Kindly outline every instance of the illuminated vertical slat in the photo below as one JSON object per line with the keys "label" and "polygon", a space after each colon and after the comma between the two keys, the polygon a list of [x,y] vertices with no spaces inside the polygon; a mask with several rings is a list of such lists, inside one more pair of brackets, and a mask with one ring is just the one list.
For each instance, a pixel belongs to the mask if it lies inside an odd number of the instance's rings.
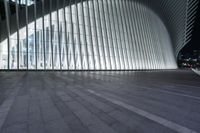
{"label": "illuminated vertical slat", "polygon": [[57,6],[56,12],[57,14],[57,28],[58,32],[57,30],[58,34],[57,32],[58,36],[58,42],[59,54],[58,52],[59,56],[59,62],[60,70],[62,70],[62,66],[61,57],[61,38],[60,38],[62,35],[61,36],[62,32],[60,35],[60,23],[59,10],[58,12],[59,8],[61,11],[62,9],[60,9],[60,3],[59,1],[61,0],[57,0],[57,4],[56,2]]}
{"label": "illuminated vertical slat", "polygon": [[28,5],[27,0],[24,2],[26,3],[25,6],[25,12],[26,26],[26,39],[25,37],[26,41],[26,69],[28,70],[29,69],[28,67],[29,61],[28,60],[28,56],[29,52],[28,54],[29,47],[28,42],[29,42],[28,38],[29,40],[28,26]]}
{"label": "illuminated vertical slat", "polygon": [[120,53],[120,57],[123,61],[121,68],[123,71],[126,67],[125,68],[126,65],[125,56],[122,45],[123,45],[122,42],[122,38],[120,34],[120,28],[119,17],[116,15],[120,13],[119,12],[117,9],[117,4],[115,0],[113,0],[113,5],[115,9],[114,11],[116,16],[115,15],[116,19],[115,18],[116,23],[117,26],[116,27],[117,31],[118,35],[117,33],[118,36],[117,37],[119,38],[119,42],[120,50],[119,49]]}
{"label": "illuminated vertical slat", "polygon": [[[155,52],[156,54],[155,47],[156,42],[157,43],[155,39],[154,29],[152,28],[151,27],[151,31],[152,35],[151,33],[152,43],[153,43],[152,46],[152,53],[154,56],[153,57],[154,65],[153,63],[154,69],[157,69],[157,65],[158,63],[156,57],[157,59]],[[155,23],[151,21],[153,21],[151,17],[150,18],[150,24],[153,28],[153,23]]]}
{"label": "illuminated vertical slat", "polygon": [[116,25],[118,25],[116,19],[116,15],[114,2],[111,0],[107,0],[108,7],[107,5],[107,7],[109,11],[110,25],[111,32],[113,45],[115,52],[115,60],[116,64],[115,62],[116,68],[117,70],[121,70],[122,68],[123,63],[122,60],[120,50],[120,41],[117,40],[119,40],[118,36],[117,27]]}
{"label": "illuminated vertical slat", "polygon": [[[160,52],[162,55],[162,68],[160,69],[164,69],[164,68],[168,69],[169,67],[169,61],[172,65],[173,64],[173,60],[171,60],[174,56],[174,54],[172,53],[170,48],[165,45],[166,43],[170,43],[169,38],[167,37],[169,37],[166,33],[166,29],[162,27],[164,26],[162,25],[160,25],[160,28],[163,34],[162,35],[162,36],[158,34],[158,36],[160,40],[161,43],[160,48]],[[162,52],[164,51],[169,51],[167,52]]]}
{"label": "illuminated vertical slat", "polygon": [[[153,28],[150,28],[150,34],[151,32],[150,37],[152,42],[151,43],[151,48],[152,52],[151,50],[153,56],[152,59],[153,65],[153,69],[157,69],[158,62],[157,61],[157,55],[155,54],[156,52],[156,48],[157,42],[155,37],[154,30]],[[148,22],[151,27],[153,27],[153,23],[155,23],[150,21],[152,21],[151,17],[152,18],[151,14],[147,17],[149,18],[149,22]]]}
{"label": "illuminated vertical slat", "polygon": [[[32,8],[27,7],[28,9],[27,8],[28,14],[27,20],[28,22],[28,42],[27,46],[28,44],[27,56],[28,64],[27,62],[28,66],[27,64],[28,67],[26,68],[33,70],[31,69],[35,69],[36,68],[35,63],[36,65],[35,60],[35,37],[34,22],[34,8],[30,9]],[[27,1],[27,4],[29,4],[28,2],[30,1]]]}
{"label": "illuminated vertical slat", "polygon": [[[150,54],[150,60],[149,58],[150,62],[150,69],[155,69],[155,62],[154,57],[155,57],[153,53],[153,49],[154,41],[152,38],[152,32],[150,27],[152,27],[150,24],[150,20],[149,19],[150,15],[146,14],[147,28],[148,26],[148,34],[147,32],[148,36],[149,43],[148,47],[149,45],[148,49],[150,50],[148,50]],[[147,9],[146,12],[149,12]]]}
{"label": "illuminated vertical slat", "polygon": [[159,54],[159,51],[158,47],[162,44],[159,44],[159,41],[157,35],[158,31],[160,31],[160,27],[157,27],[156,23],[156,19],[155,21],[154,17],[151,17],[152,21],[152,25],[151,23],[152,27],[153,37],[155,41],[154,48],[155,61],[157,61],[155,63],[156,69],[159,69],[160,65],[161,58],[159,57],[163,56]]}
{"label": "illuminated vertical slat", "polygon": [[129,58],[131,65],[130,71],[131,70],[135,69],[134,57],[133,48],[133,43],[134,43],[133,39],[131,35],[132,35],[131,33],[132,23],[130,26],[130,17],[129,13],[130,13],[128,9],[128,7],[126,3],[127,3],[127,0],[125,0],[124,2],[123,0],[123,5],[125,17],[126,24],[126,28],[128,39],[128,48],[129,52],[130,56],[129,54],[130,58],[129,56],[130,60]]}
{"label": "illuminated vertical slat", "polygon": [[[154,49],[153,51],[154,47],[153,46],[155,43],[153,39],[152,32],[152,28],[148,28],[149,30],[149,34],[150,46],[150,50],[149,48],[151,55],[151,69],[155,69],[155,63],[156,65],[155,60]],[[152,27],[151,23],[150,22],[150,15],[148,15],[147,18],[147,25],[148,27]]]}
{"label": "illuminated vertical slat", "polygon": [[65,40],[66,54],[63,55],[67,57],[64,58],[66,58],[66,62],[67,64],[66,69],[69,70],[69,65],[68,52],[68,43],[67,30],[67,22],[66,18],[67,20],[65,13],[66,15],[66,8],[64,7],[66,7],[68,3],[67,4],[66,0],[63,0],[63,7],[64,15],[63,13],[64,24],[64,28]]}
{"label": "illuminated vertical slat", "polygon": [[53,37],[52,23],[52,13],[51,15],[52,9],[52,0],[48,1],[50,2],[50,8],[49,13],[50,19],[49,17],[50,21],[49,19],[50,23],[50,39],[51,51],[52,65],[52,70],[54,70],[54,55],[53,51],[54,53],[53,46],[53,40],[52,35]]}
{"label": "illuminated vertical slat", "polygon": [[103,19],[104,34],[106,35],[103,36],[105,40],[104,47],[105,53],[107,57],[106,58],[107,69],[111,69],[110,70],[114,67],[112,63],[111,58],[112,54],[110,50],[111,46],[111,45],[108,39],[108,26],[106,20],[107,22],[105,15],[106,17],[105,10],[104,8],[106,7],[105,3],[106,4],[103,0],[100,0],[100,4],[101,2],[100,6],[102,11],[100,12],[102,12],[101,15],[101,19]]}
{"label": "illuminated vertical slat", "polygon": [[[92,32],[95,34],[96,40],[97,47],[96,45],[96,47],[97,51],[96,49],[97,53],[98,61],[95,62],[98,62],[99,65],[98,68],[95,69],[102,69],[103,68],[102,65],[101,61],[102,63],[100,55],[100,51],[99,42],[100,44],[97,34],[97,26],[96,21],[97,15],[96,17],[95,10],[94,1],[92,0],[91,2],[91,6],[93,7],[91,7],[93,11],[92,14],[92,15],[94,18],[94,23],[93,21],[95,31]],[[93,41],[95,41],[94,38]]]}
{"label": "illuminated vertical slat", "polygon": [[141,23],[140,12],[140,5],[136,3],[135,8],[136,6],[136,13],[137,17],[134,19],[137,19],[137,25],[138,29],[137,27],[138,32],[137,37],[139,38],[138,49],[139,47],[140,58],[139,63],[140,61],[140,68],[141,70],[144,69],[144,63],[143,65],[144,59],[144,55],[142,46],[144,45],[143,41],[144,39],[143,38],[142,31],[141,27],[142,29],[142,23],[141,25],[142,21]]}
{"label": "illuminated vertical slat", "polygon": [[[95,51],[94,53],[95,50],[93,44],[92,44],[94,40],[93,39],[92,31],[91,26],[91,21],[90,17],[92,16],[91,13],[90,8],[92,7],[89,7],[89,2],[88,1],[90,0],[87,0],[85,5],[86,5],[87,10],[88,20],[87,19],[88,24],[89,24],[87,28],[88,28],[88,33],[89,31],[88,35],[89,33],[90,39],[87,41],[90,41],[91,49],[90,48],[91,51],[90,52],[92,53],[91,57],[92,55],[91,60],[93,60],[94,66],[90,66],[90,68],[95,69],[97,68],[97,61],[95,59],[95,53],[94,55]],[[86,14],[85,11],[84,14]],[[86,25],[86,23],[83,24]]]}
{"label": "illuminated vertical slat", "polygon": [[152,69],[153,67],[153,61],[154,63],[153,56],[152,47],[153,43],[150,35],[151,35],[150,27],[151,27],[149,23],[148,15],[149,16],[147,13],[149,12],[145,7],[145,16],[144,16],[146,20],[147,33],[147,37],[148,45],[147,44],[149,56],[148,58],[149,62],[149,69]]}
{"label": "illuminated vertical slat", "polygon": [[50,0],[49,2],[45,1],[44,2],[44,8],[46,12],[44,13],[50,13],[44,16],[44,27],[45,43],[45,49],[44,47],[45,55],[45,69],[47,70],[52,69],[52,50],[51,46],[52,48],[51,41],[52,36],[51,33],[51,23],[50,19],[51,21],[50,16],[51,12],[50,7],[51,9],[50,4]]}
{"label": "illuminated vertical slat", "polygon": [[122,49],[122,50],[124,54],[125,64],[125,68],[126,70],[130,68],[130,64],[128,59],[127,44],[126,40],[127,40],[126,36],[125,35],[124,25],[125,25],[122,18],[123,14],[122,16],[121,4],[119,0],[116,1],[116,2],[118,14],[119,21],[120,25],[119,24],[120,29],[120,33],[119,33],[122,39],[122,44],[121,44],[123,48]]}
{"label": "illuminated vertical slat", "polygon": [[4,0],[5,13],[6,17],[5,15],[6,20],[6,24],[7,34],[7,54],[8,52],[7,57],[7,69],[10,69],[10,62],[9,64],[10,58],[9,52],[10,50],[10,21],[9,17],[10,17],[9,13],[7,0]]}
{"label": "illuminated vertical slat", "polygon": [[[35,68],[37,71],[38,66],[37,61],[38,56],[37,58],[37,20],[36,22],[37,16],[37,5],[36,0],[34,0],[34,33],[35,31],[34,35],[35,34],[34,38],[35,44],[35,66],[36,64]],[[19,58],[18,60],[18,65],[19,63]],[[18,51],[18,55],[19,57],[19,53]]]}
{"label": "illuminated vertical slat", "polygon": [[148,58],[149,64],[149,69],[152,69],[153,64],[152,61],[153,63],[152,58],[153,60],[152,56],[153,56],[151,51],[152,47],[151,49],[152,43],[150,35],[151,34],[150,29],[151,26],[149,26],[148,15],[147,13],[150,11],[147,11],[146,7],[144,10],[145,12],[144,16],[146,23],[145,24],[146,28],[147,32],[146,30],[147,40],[148,44],[147,45]]}
{"label": "illuminated vertical slat", "polygon": [[74,56],[73,51],[72,41],[73,43],[72,38],[73,40],[72,33],[71,18],[70,3],[70,1],[66,1],[67,6],[65,6],[65,15],[64,13],[66,20],[65,18],[66,26],[66,41],[67,53],[66,57],[67,55],[66,59],[67,57],[68,67],[67,65],[68,70],[72,69],[74,63],[73,62],[73,57],[74,59],[73,54]]}
{"label": "illuminated vertical slat", "polygon": [[102,68],[100,69],[104,70],[108,68],[106,56],[105,45],[106,45],[105,42],[103,34],[103,22],[104,24],[103,19],[104,18],[100,15],[102,11],[100,8],[100,3],[99,1],[101,0],[94,0],[95,10],[96,8],[95,12],[96,10],[96,23],[97,23],[96,25],[97,33],[99,41],[100,56],[101,58]]}
{"label": "illuminated vertical slat", "polygon": [[20,30],[19,25],[19,8],[17,2],[19,0],[15,0],[15,4],[16,14],[16,18],[17,32],[17,69],[19,69],[19,28]]}
{"label": "illuminated vertical slat", "polygon": [[115,27],[116,23],[114,15],[114,10],[113,5],[114,7],[112,0],[108,0],[106,1],[110,3],[110,8],[112,8],[108,11],[110,11],[110,15],[112,16],[109,16],[113,19],[111,19],[112,21],[111,28],[112,26],[111,30],[112,28],[113,40],[113,44],[115,44],[115,46],[116,52],[115,50],[116,54],[116,62],[117,68],[118,70],[122,70],[122,64],[123,66],[122,62],[123,63],[121,58],[120,55],[119,41],[117,41],[117,35],[116,31],[117,33],[116,29],[116,25]]}
{"label": "illuminated vertical slat", "polygon": [[126,17],[127,27],[126,27],[128,32],[129,40],[129,48],[131,56],[130,60],[132,65],[131,70],[134,70],[135,68],[135,57],[134,53],[135,55],[134,50],[135,39],[134,41],[132,36],[133,34],[132,32],[133,28],[133,24],[131,22],[131,13],[129,9],[129,1],[125,0],[123,4],[124,4],[124,6]]}
{"label": "illuminated vertical slat", "polygon": [[125,46],[126,50],[125,50],[127,54],[128,68],[129,70],[133,68],[133,65],[131,59],[133,58],[130,47],[130,39],[129,35],[130,35],[128,31],[127,24],[127,15],[126,17],[127,11],[125,14],[126,7],[124,7],[124,2],[120,1],[119,0],[119,4],[121,8],[120,7],[121,11],[121,17],[123,26],[124,36],[125,42]]}
{"label": "illuminated vertical slat", "polygon": [[[17,29],[17,22],[12,20],[14,19],[11,18],[11,16],[13,15],[9,14],[11,15],[10,18],[9,17],[10,23],[10,34],[11,32],[10,37],[10,46],[9,44],[10,49],[9,47],[10,51],[8,53],[10,56],[9,65],[9,69],[17,69],[17,64],[16,66],[17,60],[17,46],[18,48],[17,43],[17,41],[16,41],[18,38],[17,32],[16,31],[13,35],[12,32],[13,30]],[[11,6],[9,3],[8,9],[10,12],[11,14],[12,10]],[[15,19],[16,20],[17,16]]]}
{"label": "illuminated vertical slat", "polygon": [[[37,50],[36,48],[37,60],[37,69],[44,69],[44,59],[43,61],[44,56],[43,53],[44,55],[43,51],[44,53],[43,48],[44,48],[43,41],[43,30],[42,26],[43,28],[42,15],[41,17],[42,13],[42,1],[41,1],[37,4],[36,13],[37,13],[36,16],[37,20],[36,18],[36,24],[37,22],[36,27],[36,46]],[[21,49],[21,55],[23,58],[23,52]],[[22,40],[20,40],[21,42],[22,44]],[[20,34],[23,35],[23,33]]]}
{"label": "illuminated vertical slat", "polygon": [[[113,43],[114,43],[113,36],[112,32],[113,34],[111,26],[112,25],[114,24],[111,24],[111,16],[112,18],[109,7],[109,4],[111,5],[112,4],[107,2],[109,1],[107,0],[105,0],[105,9],[107,13],[106,18],[107,20],[108,18],[108,27],[107,25],[108,29],[107,28],[110,39],[109,37],[109,39],[110,45],[111,43],[110,50],[110,51],[112,59],[112,69],[116,69],[115,70],[117,69],[117,65],[118,65],[116,61],[117,56],[116,51],[116,46],[115,48]],[[111,9],[112,7],[110,5],[110,7]]]}
{"label": "illuminated vertical slat", "polygon": [[81,10],[79,10],[79,13],[82,13],[78,15],[81,15],[82,23],[81,28],[82,26],[82,31],[84,35],[83,39],[84,39],[83,45],[84,43],[85,46],[84,51],[85,55],[83,55],[87,57],[85,57],[86,59],[85,58],[86,62],[85,60],[86,63],[86,68],[83,69],[89,70],[90,69],[89,58],[90,60],[89,55],[89,51],[90,49],[89,48],[86,39],[87,41],[86,31],[85,20],[85,16],[84,9],[83,0],[81,0],[81,4],[80,7],[81,5]]}
{"label": "illuminated vertical slat", "polygon": [[42,40],[43,45],[42,43],[43,49],[43,56],[44,60],[43,58],[44,66],[43,70],[44,69],[45,71],[46,67],[46,50],[45,52],[46,38],[45,33],[46,33],[45,29],[44,18],[44,9],[45,11],[44,6],[44,0],[42,0],[42,36],[43,40],[42,38],[43,42]]}
{"label": "illuminated vertical slat", "polygon": [[127,27],[126,27],[128,31],[129,41],[129,49],[131,53],[131,58],[130,60],[132,64],[131,70],[132,68],[132,70],[135,69],[135,54],[134,56],[135,51],[134,53],[135,48],[132,46],[135,44],[135,40],[134,42],[132,35],[133,37],[132,29],[133,31],[133,25],[132,27],[133,23],[131,21],[131,14],[130,14],[131,12],[129,8],[129,1],[125,0],[123,4],[124,4],[124,8],[126,12],[125,11],[127,22]]}
{"label": "illuminated vertical slat", "polygon": [[84,58],[81,53],[83,52],[81,52],[82,50],[82,45],[84,44],[81,44],[80,39],[80,31],[79,22],[79,18],[78,7],[77,0],[75,2],[76,17],[77,23],[76,22],[77,29],[77,33],[78,33],[77,37],[78,41],[77,40],[78,44],[75,45],[79,45],[78,50],[78,55],[79,53],[78,57],[80,62],[80,67],[77,69],[82,69],[83,71],[83,58]]}
{"label": "illuminated vertical slat", "polygon": [[58,33],[58,29],[57,16],[57,1],[51,0],[51,17],[50,15],[51,19],[51,31],[52,35],[51,33],[52,43],[52,51],[53,57],[52,55],[53,61],[53,69],[56,70],[60,68],[59,57],[58,52],[59,54],[58,50],[59,50],[58,46],[59,48],[58,43],[59,43],[58,38],[59,37]]}
{"label": "illuminated vertical slat", "polygon": [[106,59],[105,43],[103,38],[102,23],[103,23],[102,21],[102,17],[100,15],[100,7],[99,0],[95,0],[94,3],[96,3],[95,5],[97,9],[95,10],[96,12],[96,23],[97,23],[96,25],[97,31],[99,35],[98,38],[100,38],[99,41],[100,39],[99,44],[100,54],[102,61],[101,59],[102,66],[101,64],[102,68],[101,67],[102,71],[104,69],[108,69],[108,63]]}
{"label": "illuminated vertical slat", "polygon": [[144,61],[144,55],[143,48],[142,48],[144,44],[143,39],[144,41],[144,38],[142,32],[143,32],[142,29],[142,24],[140,15],[141,13],[140,14],[141,9],[140,8],[140,4],[139,4],[136,3],[135,7],[136,5],[136,10],[137,18],[134,18],[138,20],[137,22],[138,24],[138,30],[139,36],[138,37],[140,41],[139,45],[138,43],[140,55],[141,56],[140,61],[140,65],[141,63],[140,68],[140,69],[144,69],[144,63],[143,65]]}
{"label": "illuminated vertical slat", "polygon": [[72,59],[73,61],[72,60],[73,66],[73,68],[71,68],[76,70],[76,66],[75,53],[75,49],[74,36],[73,22],[72,19],[72,0],[70,0],[70,18],[71,28],[71,32],[73,32],[69,34],[71,34],[72,43],[73,53],[72,57],[73,55]]}
{"label": "illuminated vertical slat", "polygon": [[138,16],[140,31],[140,33],[141,37],[140,35],[141,44],[140,45],[141,51],[140,51],[142,55],[142,61],[141,59],[142,63],[141,61],[142,64],[141,69],[145,69],[146,65],[146,58],[147,54],[145,50],[146,40],[145,36],[144,32],[145,34],[144,24],[142,16],[143,12],[143,6],[142,8],[141,4],[136,5],[138,6],[139,15]]}
{"label": "illuminated vertical slat", "polygon": [[149,51],[149,45],[151,45],[150,42],[148,34],[150,33],[148,33],[149,27],[147,25],[148,21],[147,20],[147,16],[145,15],[149,12],[146,12],[146,8],[144,7],[142,7],[142,12],[141,16],[142,14],[143,26],[144,30],[145,42],[145,47],[144,45],[145,49],[145,54],[146,52],[145,57],[146,58],[145,61],[146,61],[145,65],[145,69],[151,69],[151,60],[149,58],[151,57],[151,53]]}
{"label": "illuminated vertical slat", "polygon": [[133,11],[134,4],[132,2],[128,3],[127,3],[129,8],[129,12],[133,14],[130,14],[131,23],[132,27],[131,29],[132,33],[132,37],[134,41],[134,44],[132,41],[133,45],[133,49],[135,58],[134,59],[135,65],[135,69],[139,69],[139,63],[138,59],[139,61],[139,56],[138,51],[139,53],[138,48],[138,42],[137,33],[137,29],[135,28],[137,28],[136,24],[135,20],[136,22],[135,15],[135,11]]}
{"label": "illuminated vertical slat", "polygon": [[142,32],[144,40],[143,38],[143,45],[141,46],[143,46],[142,50],[144,54],[144,68],[142,69],[149,69],[150,67],[149,68],[149,63],[148,56],[149,58],[149,53],[147,48],[149,44],[148,43],[148,39],[146,34],[147,32],[148,27],[146,27],[146,23],[147,23],[145,20],[144,13],[145,15],[145,12],[144,7],[140,5],[141,7],[140,6],[141,13],[140,13],[142,25],[142,26],[141,30],[144,32]]}
{"label": "illuminated vertical slat", "polygon": [[[145,29],[146,41],[147,45],[146,46],[147,50],[146,48],[147,55],[148,67],[147,69],[152,69],[152,59],[151,46],[152,42],[151,44],[151,39],[149,35],[150,34],[152,33],[149,32],[150,26],[148,26],[148,24],[147,13],[149,15],[147,10],[145,9],[147,8],[143,8],[144,12],[143,14],[143,18],[145,22],[144,27],[145,25]],[[149,2],[149,0],[147,3],[148,6]]]}
{"label": "illuminated vertical slat", "polygon": [[60,0],[58,3],[59,7],[58,14],[59,21],[58,26],[59,31],[58,31],[60,43],[59,48],[60,63],[60,67],[62,70],[66,70],[67,66],[65,65],[67,65],[66,56],[66,40],[65,36],[66,38],[65,29],[66,29],[65,24],[66,24],[65,21],[64,5],[64,3],[65,5],[64,0]]}
{"label": "illuminated vertical slat", "polygon": [[162,29],[161,29],[159,24],[158,26],[157,20],[154,20],[154,25],[153,23],[154,26],[152,27],[156,28],[156,27],[158,28],[154,30],[155,32],[155,38],[157,42],[156,44],[157,44],[155,48],[156,50],[156,54],[160,55],[156,57],[158,58],[157,59],[158,63],[157,62],[158,68],[156,69],[160,69],[162,64],[163,56],[161,49],[161,47],[162,43],[160,39],[161,39],[163,34],[161,34],[158,36],[158,32],[161,31],[161,33],[163,33]]}
{"label": "illuminated vertical slat", "polygon": [[137,69],[143,69],[143,59],[144,59],[142,50],[141,45],[143,45],[142,42],[142,37],[141,32],[142,32],[140,28],[141,28],[141,25],[139,24],[141,24],[139,15],[140,15],[139,9],[139,5],[136,3],[134,3],[134,8],[135,6],[134,10],[135,8],[135,16],[134,20],[135,18],[136,28],[136,33],[137,31],[136,36],[138,40],[138,43],[136,44],[138,48],[138,55],[139,59],[138,57],[139,62],[138,60],[139,64],[138,62],[139,65],[139,68]]}
{"label": "illuminated vertical slat", "polygon": [[165,59],[166,56],[169,56],[170,59],[172,55],[171,55],[169,50],[167,47],[166,49],[168,52],[167,51],[168,55],[163,55],[166,53],[162,51],[166,50],[165,49],[165,44],[167,41],[167,37],[169,36],[165,34],[166,32],[164,28],[162,27],[165,26],[158,23],[160,23],[157,19],[157,21],[163,34],[161,35],[157,33],[158,37],[158,38],[160,41],[160,45],[159,49],[160,47],[160,52],[162,56],[161,61],[162,61],[161,64],[161,68],[159,69],[164,69],[162,68],[167,67],[167,64],[165,63],[167,63]]}
{"label": "illuminated vertical slat", "polygon": [[51,58],[52,60],[51,54],[52,50],[51,49],[51,32],[50,27],[51,27],[50,23],[49,19],[50,21],[50,17],[49,13],[48,15],[45,15],[45,10],[49,12],[48,13],[50,12],[50,4],[48,5],[47,1],[44,0],[43,3],[43,14],[42,12],[43,16],[43,37],[44,35],[43,39],[44,37],[43,43],[44,41],[43,45],[43,49],[45,50],[43,50],[45,55],[43,56],[44,58],[44,69],[52,69],[51,65],[52,66]]}
{"label": "illuminated vertical slat", "polygon": [[85,43],[81,41],[80,28],[80,21],[79,17],[78,2],[80,2],[76,0],[75,2],[76,6],[76,15],[77,23],[78,37],[77,35],[78,39],[78,42],[77,40],[78,44],[76,45],[79,45],[78,50],[79,54],[78,58],[79,56],[79,62],[80,64],[79,69],[82,70],[83,70],[84,66],[83,68],[83,64],[85,57],[83,56],[86,56],[82,54],[84,54],[83,49],[85,44],[83,44]]}
{"label": "illuminated vertical slat", "polygon": [[146,15],[147,26],[148,28],[147,27],[148,32],[147,33],[149,45],[148,46],[148,51],[150,55],[149,58],[150,65],[150,69],[154,68],[154,63],[153,56],[152,52],[153,54],[152,49],[153,42],[152,41],[150,28],[151,26],[149,24],[148,16]]}

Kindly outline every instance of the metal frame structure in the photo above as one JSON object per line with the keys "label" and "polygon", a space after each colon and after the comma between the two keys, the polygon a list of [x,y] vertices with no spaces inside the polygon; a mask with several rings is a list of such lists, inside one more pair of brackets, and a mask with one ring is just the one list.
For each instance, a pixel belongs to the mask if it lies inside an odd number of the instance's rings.
{"label": "metal frame structure", "polygon": [[176,58],[180,49],[190,41],[197,7],[198,7],[198,0],[157,0],[156,4],[148,0],[54,0],[35,0],[31,2],[26,0],[22,6],[15,0],[15,5],[16,13],[11,15],[8,1],[4,0],[5,12],[6,19],[0,22],[1,29],[0,44],[0,69],[5,70],[132,70],[165,69],[177,69]]}

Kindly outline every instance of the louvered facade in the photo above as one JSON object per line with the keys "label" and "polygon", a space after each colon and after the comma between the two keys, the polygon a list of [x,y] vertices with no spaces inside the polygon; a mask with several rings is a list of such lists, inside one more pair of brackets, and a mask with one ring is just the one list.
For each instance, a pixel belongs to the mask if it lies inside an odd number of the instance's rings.
{"label": "louvered facade", "polygon": [[[32,1],[28,0],[13,0],[9,2],[4,0],[5,18],[1,20],[0,24],[1,28],[0,45],[0,69],[13,70],[102,70],[136,70],[167,69],[177,69],[176,57],[181,48],[187,44],[190,40],[198,2],[197,0],[36,0]],[[11,2],[15,9],[15,13],[11,13]]]}

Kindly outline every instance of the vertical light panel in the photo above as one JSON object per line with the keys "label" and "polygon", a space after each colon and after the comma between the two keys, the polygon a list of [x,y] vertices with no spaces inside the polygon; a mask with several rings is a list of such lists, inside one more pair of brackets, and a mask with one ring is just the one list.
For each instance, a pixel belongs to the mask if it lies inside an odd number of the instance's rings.
{"label": "vertical light panel", "polygon": [[[78,13],[79,21],[80,37],[80,43],[82,46],[81,52],[82,58],[82,69],[87,70],[88,70],[90,65],[89,66],[89,62],[91,63],[93,62],[90,62],[89,52],[90,54],[91,52],[91,47],[89,50],[89,46],[88,44],[90,43],[87,43],[86,26],[85,23],[87,20],[85,20],[85,16],[84,7],[83,0],[80,1],[82,2],[78,4]],[[93,65],[92,63],[91,66]],[[87,15],[87,12],[86,13]]]}
{"label": "vertical light panel", "polygon": [[75,49],[74,34],[74,28],[73,19],[72,15],[73,17],[72,13],[72,9],[73,5],[72,4],[72,0],[70,0],[69,14],[70,18],[69,16],[70,22],[70,34],[69,32],[70,36],[70,49],[71,47],[70,51],[69,55],[70,53],[70,65],[71,65],[70,69],[75,69],[76,71],[76,62]]}
{"label": "vertical light panel", "polygon": [[[44,19],[44,25],[43,29],[45,38],[44,39],[44,51],[45,55],[44,57],[45,69],[47,70],[52,69],[53,64],[52,61],[52,49],[51,40],[52,36],[51,31],[51,17],[50,17],[51,15],[49,14],[47,15],[45,15],[43,19]],[[45,2],[44,0],[44,9],[43,13],[44,15],[45,11],[49,13],[51,12],[51,4],[47,4],[46,0]]]}
{"label": "vertical light panel", "polygon": [[10,59],[10,53],[9,55],[10,47],[10,18],[9,20],[10,16],[8,6],[8,4],[6,0],[4,0],[5,17],[6,19],[6,31],[7,35],[6,33],[7,39],[2,43],[0,44],[3,45],[2,48],[3,50],[1,51],[5,54],[2,55],[5,56],[1,58],[3,58],[2,63],[5,65],[2,65],[3,69],[9,69],[10,67],[10,61],[9,63]]}
{"label": "vertical light panel", "polygon": [[91,70],[95,70],[96,67],[97,69],[97,63],[95,59],[95,54],[94,50],[95,52],[93,41],[94,38],[93,37],[92,31],[93,27],[91,26],[91,22],[92,18],[90,17],[91,15],[91,6],[90,8],[89,4],[88,0],[85,2],[82,1],[83,5],[83,10],[84,10],[83,12],[85,23],[84,22],[86,34],[86,42],[88,46],[88,53],[89,63],[88,61],[89,69]]}
{"label": "vertical light panel", "polygon": [[[36,22],[37,14],[37,9],[36,0],[34,0],[34,45],[35,49],[34,52],[35,50],[34,56],[35,54],[35,68],[37,71],[37,65],[38,67],[37,62],[38,62],[37,59],[38,59],[37,56],[38,55],[37,52],[37,20]],[[19,57],[19,53],[18,51],[18,55]]]}
{"label": "vertical light panel", "polygon": [[63,70],[67,70],[68,68],[68,57],[67,59],[68,51],[68,47],[67,40],[68,42],[67,35],[67,28],[66,15],[65,17],[66,11],[65,9],[66,1],[64,0],[60,3],[64,6],[62,6],[62,10],[59,10],[60,25],[59,29],[61,44],[61,66]]}
{"label": "vertical light panel", "polygon": [[126,61],[125,62],[124,52],[122,46],[122,42],[123,44],[121,37],[120,30],[119,26],[120,27],[118,16],[119,12],[118,14],[117,8],[116,1],[111,0],[113,8],[114,20],[115,23],[116,35],[117,33],[116,38],[118,40],[116,40],[118,43],[119,54],[121,62],[121,70],[124,70],[126,65],[125,63]]}
{"label": "vertical light panel", "polygon": [[[27,69],[35,70],[36,68],[36,47],[35,43],[36,45],[35,36],[36,34],[35,33],[36,29],[35,31],[35,21],[31,22],[32,21],[30,16],[33,16],[35,19],[34,15],[35,17],[35,11],[34,11],[27,7],[27,20],[28,40],[27,39],[28,43],[27,52],[28,54],[27,55],[28,59],[27,57],[28,66],[27,66],[28,68]],[[34,5],[33,5],[34,7],[36,6]],[[32,23],[29,23],[30,22]]]}

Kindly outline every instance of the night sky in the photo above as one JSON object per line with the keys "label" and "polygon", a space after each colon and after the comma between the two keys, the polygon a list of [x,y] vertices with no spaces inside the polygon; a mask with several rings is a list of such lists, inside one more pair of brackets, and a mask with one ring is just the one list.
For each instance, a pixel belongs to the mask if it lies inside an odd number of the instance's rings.
{"label": "night sky", "polygon": [[198,11],[196,15],[197,16],[195,22],[194,27],[194,31],[192,33],[192,39],[182,50],[183,55],[185,53],[189,53],[193,51],[194,50],[200,50],[200,2],[199,5],[197,12]]}

